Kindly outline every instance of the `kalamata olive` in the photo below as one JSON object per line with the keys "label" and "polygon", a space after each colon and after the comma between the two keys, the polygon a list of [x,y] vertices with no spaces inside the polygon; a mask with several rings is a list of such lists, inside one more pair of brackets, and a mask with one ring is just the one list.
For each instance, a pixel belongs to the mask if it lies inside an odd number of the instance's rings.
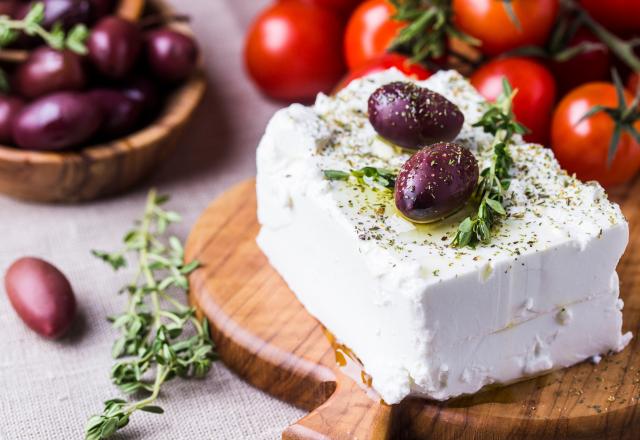
{"label": "kalamata olive", "polygon": [[24,107],[15,120],[13,132],[15,142],[20,148],[35,150],[60,150],[76,146],[86,141],[97,132],[102,120],[102,114],[91,98],[84,94],[76,92],[59,92],[40,98]]}
{"label": "kalamata olive", "polygon": [[90,0],[91,11],[90,12],[91,22],[95,22],[107,15],[113,12],[115,5],[115,0]]}
{"label": "kalamata olive", "polygon": [[39,2],[43,3],[45,8],[44,17],[41,25],[45,28],[50,30],[55,23],[60,23],[64,29],[68,30],[73,26],[80,23],[88,23],[90,19],[91,5],[89,0],[39,0],[26,3],[17,8],[15,14],[15,18],[20,19],[24,18],[34,5]]}
{"label": "kalamata olive", "polygon": [[32,257],[25,257],[14,262],[7,271],[5,277],[5,287],[10,301],[19,316],[32,330],[47,338],[57,338],[61,336],[70,328],[76,313],[76,301],[71,285],[63,273],[51,264],[41,259]]}
{"label": "kalamata olive", "polygon": [[12,132],[15,119],[24,106],[24,100],[14,96],[0,95],[0,144],[8,145],[13,143],[13,132]]}
{"label": "kalamata olive", "polygon": [[141,103],[130,98],[123,92],[118,90],[101,88],[88,92],[89,97],[93,100],[95,105],[101,110],[103,116],[102,123],[98,132],[101,135],[108,138],[112,138],[129,133],[135,128],[140,118],[143,107]]}
{"label": "kalamata olive", "polygon": [[187,78],[193,71],[196,65],[199,50],[195,40],[191,37],[171,29],[164,28],[151,31],[145,35],[145,46],[148,64],[153,74],[162,81],[171,82],[178,82]]}
{"label": "kalamata olive", "polygon": [[155,84],[147,78],[139,76],[126,83],[121,89],[124,94],[131,99],[141,104],[142,118],[146,119],[157,113],[159,109],[160,100],[157,88]]}
{"label": "kalamata olive", "polygon": [[395,204],[400,213],[410,220],[420,223],[425,223],[439,220],[451,214],[461,208],[470,197],[478,181],[479,175],[478,164],[475,157],[469,150],[458,144],[446,142],[441,142],[421,149],[413,155],[402,167],[398,175],[394,191]]}
{"label": "kalamata olive", "polygon": [[372,125],[379,135],[392,142],[405,148],[416,149],[439,141],[452,141],[459,133],[465,118],[457,106],[439,94],[410,82],[393,82],[380,87],[369,97],[368,104],[369,119]]}
{"label": "kalamata olive", "polygon": [[[73,26],[80,23],[88,23],[90,16],[90,9],[89,0],[43,0],[45,8],[44,17],[41,24],[44,28],[50,30],[55,23],[60,23],[65,30],[69,30]],[[32,48],[42,44],[42,39],[36,36],[30,36],[22,32],[16,41],[10,46],[25,49]],[[23,19],[38,1],[32,1],[30,2],[20,2],[14,9],[13,17],[17,19]]]}
{"label": "kalamata olive", "polygon": [[85,74],[80,56],[68,50],[59,51],[43,46],[33,51],[25,62],[17,68],[14,78],[14,83],[17,90],[20,94],[28,98],[36,98],[56,91],[67,90],[79,90],[84,87],[86,80]]}
{"label": "kalamata olive", "polygon": [[122,79],[130,73],[136,61],[142,46],[142,35],[136,24],[115,16],[109,16],[100,20],[93,28],[87,42],[89,57],[100,73],[112,79]]}
{"label": "kalamata olive", "polygon": [[13,0],[3,0],[5,1],[0,1],[0,16],[3,15],[10,16],[10,17],[14,15],[17,5],[17,1]]}
{"label": "kalamata olive", "polygon": [[76,24],[89,23],[91,7],[89,0],[44,0],[45,10],[45,17],[42,24],[45,28],[50,28],[56,23],[61,23],[64,29],[69,29]]}

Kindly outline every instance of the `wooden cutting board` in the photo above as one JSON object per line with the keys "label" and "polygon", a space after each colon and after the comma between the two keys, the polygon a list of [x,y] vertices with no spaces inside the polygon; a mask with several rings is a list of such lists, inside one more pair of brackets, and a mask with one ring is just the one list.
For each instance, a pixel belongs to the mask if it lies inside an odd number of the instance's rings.
{"label": "wooden cutting board", "polygon": [[366,385],[368,378],[358,367],[344,347],[335,347],[321,325],[307,313],[281,278],[271,267],[255,243],[258,230],[254,184],[253,179],[235,186],[211,204],[198,221],[189,238],[186,249],[187,259],[198,259],[204,265],[192,275],[191,301],[211,321],[214,338],[223,361],[248,382],[279,398],[311,412],[283,432],[283,439],[410,439],[459,440],[546,439],[640,439],[640,346],[637,335],[640,331],[640,229],[636,226],[640,209],[640,181],[612,196],[619,202],[632,226],[630,244],[618,268],[624,302],[624,330],[634,331],[634,339],[623,352],[605,358],[597,365],[588,362],[531,380],[442,403],[417,399],[406,399],[401,404],[389,406],[381,402]]}

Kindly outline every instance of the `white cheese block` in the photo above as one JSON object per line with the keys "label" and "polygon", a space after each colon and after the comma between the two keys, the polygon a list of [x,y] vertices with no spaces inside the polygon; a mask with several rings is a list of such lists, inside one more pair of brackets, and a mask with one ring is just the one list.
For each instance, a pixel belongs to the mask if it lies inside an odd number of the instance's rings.
{"label": "white cheese block", "polygon": [[[367,97],[380,85],[396,80],[410,80],[394,69],[355,81],[335,97],[319,95],[313,107],[294,105],[275,113],[257,150],[258,217],[262,226],[258,239],[259,246],[308,311],[357,354],[373,381],[373,387],[387,403],[397,403],[409,394],[440,400],[478,391],[487,384],[508,383],[624,348],[632,334],[621,334],[622,318],[616,265],[628,242],[628,225],[617,205],[610,203],[598,183],[582,183],[560,169],[550,150],[518,140],[511,150],[514,159],[513,178],[507,197],[508,216],[497,228],[490,244],[461,250],[449,246],[461,219],[470,213],[470,208],[434,225],[415,225],[398,216],[388,191],[362,188],[352,182],[325,180],[323,169],[348,170],[365,166],[399,168],[410,156],[380,139],[366,119]],[[482,166],[489,159],[492,136],[473,126],[487,105],[463,77],[452,71],[439,73],[419,84],[440,93],[459,106],[466,119],[458,140],[475,154]]]}

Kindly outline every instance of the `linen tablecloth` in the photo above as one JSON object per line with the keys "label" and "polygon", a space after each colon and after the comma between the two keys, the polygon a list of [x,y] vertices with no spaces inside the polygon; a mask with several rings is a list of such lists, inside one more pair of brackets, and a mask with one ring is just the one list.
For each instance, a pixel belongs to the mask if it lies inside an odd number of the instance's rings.
{"label": "linen tablecloth", "polygon": [[[267,121],[278,106],[263,99],[247,80],[242,67],[242,50],[245,31],[252,19],[269,0],[171,0],[179,11],[189,14],[204,55],[209,86],[206,97],[173,156],[158,171],[153,178],[129,193],[105,200],[77,206],[53,206],[28,204],[0,197],[0,270],[2,274],[13,260],[24,255],[38,256],[54,262],[71,279],[79,304],[80,318],[71,336],[59,341],[46,341],[25,327],[10,306],[2,286],[0,295],[0,439],[80,439],[87,416],[101,412],[104,399],[122,396],[109,380],[109,371],[113,361],[109,353],[116,333],[104,318],[122,310],[126,298],[115,293],[132,274],[123,270],[117,275],[90,255],[90,249],[114,249],[133,220],[141,214],[147,190],[152,186],[172,195],[171,207],[184,215],[184,221],[175,231],[184,239],[200,213],[223,190],[255,173],[255,148]],[[160,403],[166,411],[164,415],[136,413],[128,427],[116,439],[276,439],[286,426],[302,416],[302,412],[251,387],[218,362],[205,380],[171,381],[164,387]]]}

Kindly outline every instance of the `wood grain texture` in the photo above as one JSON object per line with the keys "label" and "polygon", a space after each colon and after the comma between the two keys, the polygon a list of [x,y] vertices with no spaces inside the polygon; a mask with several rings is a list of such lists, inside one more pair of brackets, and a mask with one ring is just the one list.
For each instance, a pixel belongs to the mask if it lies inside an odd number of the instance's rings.
{"label": "wood grain texture", "polygon": [[[61,152],[43,152],[27,151],[16,148],[0,146],[0,192],[12,197],[30,201],[54,203],[71,203],[85,201],[121,192],[136,184],[153,171],[169,154],[176,147],[181,133],[204,94],[206,87],[206,80],[200,67],[193,76],[166,97],[162,110],[151,124],[128,136],[105,144],[90,146],[77,151]],[[153,10],[165,15],[169,15],[174,11],[162,0],[153,0]],[[173,26],[185,32],[191,32],[184,23],[174,23]],[[138,5],[145,3],[137,0]]]}
{"label": "wood grain texture", "polygon": [[[597,365],[586,362],[564,370],[509,386],[486,391],[442,403],[412,398],[406,399],[398,405],[388,406],[367,394],[365,386],[346,375],[346,369],[337,367],[336,353],[321,325],[307,313],[280,277],[271,267],[255,243],[257,229],[254,181],[247,181],[233,188],[211,204],[194,227],[186,247],[187,259],[198,259],[204,265],[192,275],[191,299],[201,314],[205,314],[212,324],[213,334],[223,361],[249,382],[271,394],[310,411],[307,416],[285,430],[283,439],[376,439],[492,440],[527,439],[605,439],[628,440],[640,438],[640,345],[636,336],[623,352],[606,357]],[[625,302],[624,329],[640,333],[639,258],[640,230],[636,225],[640,208],[640,180],[614,194],[613,199],[620,202],[631,225],[631,241],[618,268],[621,280],[621,294]]]}

